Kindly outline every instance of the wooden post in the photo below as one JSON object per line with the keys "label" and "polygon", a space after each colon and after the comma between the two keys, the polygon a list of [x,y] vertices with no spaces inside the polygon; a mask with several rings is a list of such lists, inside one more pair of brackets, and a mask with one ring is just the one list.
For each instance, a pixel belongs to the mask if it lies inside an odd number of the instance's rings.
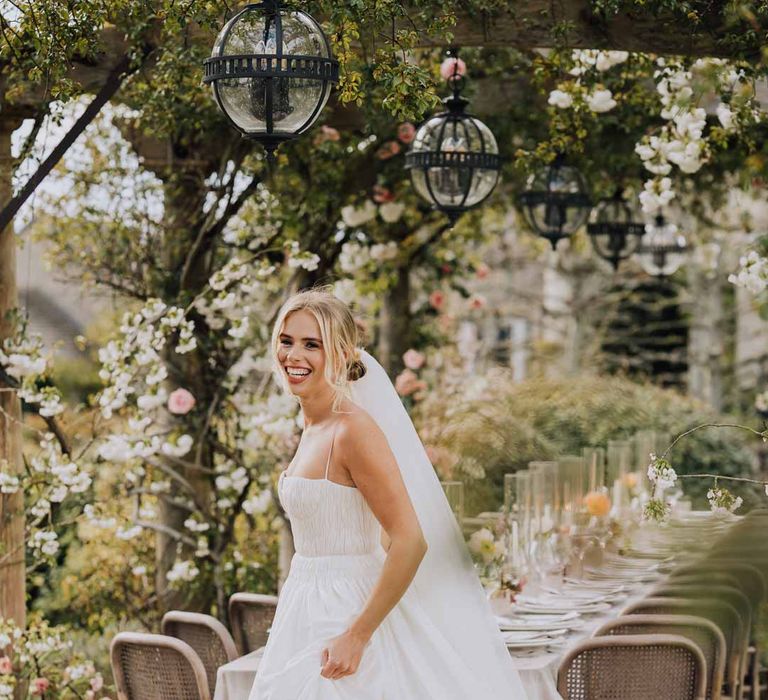
{"label": "wooden post", "polygon": [[380,335],[378,345],[379,361],[392,378],[403,369],[402,355],[408,348],[411,341],[410,285],[409,268],[405,265],[397,268],[395,284],[386,293],[382,302],[380,321]]}
{"label": "wooden post", "polygon": [[[25,555],[23,494],[21,490],[14,494],[0,494],[0,617],[14,620],[18,626],[25,626]],[[16,393],[0,382],[0,469],[18,475],[22,470],[21,447],[21,416],[20,403]],[[15,232],[11,221],[0,233],[0,342],[9,337],[12,331],[8,312],[17,307],[16,262]],[[6,117],[0,120],[0,207],[12,197],[12,181],[11,134],[19,125],[19,120]]]}

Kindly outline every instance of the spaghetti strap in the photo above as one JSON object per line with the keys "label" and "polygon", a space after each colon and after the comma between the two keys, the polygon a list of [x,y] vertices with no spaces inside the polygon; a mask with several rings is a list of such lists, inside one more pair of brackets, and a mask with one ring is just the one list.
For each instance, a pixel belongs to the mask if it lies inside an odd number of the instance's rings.
{"label": "spaghetti strap", "polygon": [[332,440],[328,455],[326,466],[324,479],[328,481],[328,476],[332,453],[335,439],[336,432],[338,425],[338,421],[333,430],[332,436]]}

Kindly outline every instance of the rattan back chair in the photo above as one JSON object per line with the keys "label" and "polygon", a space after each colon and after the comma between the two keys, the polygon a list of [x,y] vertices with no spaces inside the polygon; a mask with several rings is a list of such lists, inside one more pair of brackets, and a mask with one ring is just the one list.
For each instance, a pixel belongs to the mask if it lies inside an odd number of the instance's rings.
{"label": "rattan back chair", "polygon": [[728,603],[722,600],[701,598],[697,599],[664,597],[655,598],[651,597],[631,604],[622,611],[621,615],[691,615],[703,617],[715,623],[723,634],[726,644],[726,657],[725,678],[729,691],[734,692],[739,686],[742,660],[740,654],[740,633],[741,627],[737,611]]}
{"label": "rattan back chair", "polygon": [[238,653],[231,635],[224,625],[214,617],[206,614],[181,611],[170,611],[164,615],[161,624],[161,633],[180,639],[188,643],[198,655],[203,663],[207,676],[210,694],[214,695],[218,668],[223,665],[238,658]]}
{"label": "rattan back chair", "polygon": [[758,568],[750,564],[735,560],[721,560],[708,558],[697,562],[681,567],[671,573],[669,582],[673,583],[682,578],[693,577],[699,577],[703,583],[726,581],[726,579],[735,580],[739,588],[748,598],[752,607],[753,617],[768,594],[768,585],[764,576]]}
{"label": "rattan back chair", "polygon": [[114,637],[110,646],[110,658],[119,700],[210,700],[211,696],[203,663],[192,648],[185,641],[163,635],[127,632],[121,632]]}
{"label": "rattan back chair", "polygon": [[700,649],[687,638],[679,635],[655,634],[651,635],[623,635],[596,637],[583,641],[566,654],[558,670],[557,689],[564,700],[704,700],[706,692],[706,662]]}
{"label": "rattan back chair", "polygon": [[721,631],[715,623],[703,617],[688,615],[637,615],[624,616],[608,621],[595,631],[594,637],[602,636],[664,634],[671,634],[684,636],[697,645],[702,652],[706,663],[707,673],[706,697],[710,700],[721,700],[724,679],[726,655],[725,639]]}
{"label": "rattan back chair", "polygon": [[719,584],[677,584],[672,581],[659,586],[649,594],[653,597],[680,597],[696,599],[713,597],[728,603],[737,611],[739,624],[738,653],[745,662],[751,633],[751,608],[748,598],[736,587]]}
{"label": "rattan back chair", "polygon": [[232,595],[229,600],[228,609],[230,624],[237,649],[243,655],[263,647],[266,643],[268,635],[275,613],[278,600],[276,596],[240,592]]}

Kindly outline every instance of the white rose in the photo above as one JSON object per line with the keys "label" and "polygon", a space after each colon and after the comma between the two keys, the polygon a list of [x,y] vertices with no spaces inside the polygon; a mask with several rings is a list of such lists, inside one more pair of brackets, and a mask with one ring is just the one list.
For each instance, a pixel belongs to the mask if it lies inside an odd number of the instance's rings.
{"label": "white rose", "polygon": [[729,130],[734,127],[734,115],[729,106],[721,102],[717,107],[716,111],[716,115],[721,124],[724,129]]}
{"label": "white rose", "polygon": [[568,93],[558,89],[557,89],[550,92],[548,104],[555,106],[562,109],[565,109],[573,105],[573,97]]}
{"label": "white rose", "polygon": [[389,202],[381,205],[379,208],[379,212],[383,220],[387,223],[395,223],[400,219],[404,211],[405,207],[402,203],[394,202]]}
{"label": "white rose", "polygon": [[587,104],[590,110],[597,113],[603,113],[609,111],[615,107],[617,103],[613,98],[611,90],[605,89],[597,89],[587,97]]}
{"label": "white rose", "polygon": [[353,228],[364,224],[374,219],[376,215],[377,208],[373,200],[367,199],[361,207],[357,207],[350,205],[342,208],[341,213],[342,219],[348,227]]}

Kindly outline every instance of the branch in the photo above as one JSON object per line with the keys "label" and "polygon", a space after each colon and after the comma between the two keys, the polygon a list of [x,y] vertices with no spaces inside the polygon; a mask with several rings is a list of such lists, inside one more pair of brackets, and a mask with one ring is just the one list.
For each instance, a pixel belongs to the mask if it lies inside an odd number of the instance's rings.
{"label": "branch", "polygon": [[745,482],[760,485],[764,487],[768,486],[768,482],[742,477],[720,475],[718,474],[703,473],[701,474],[678,474],[677,478],[711,478],[717,481],[721,480],[725,480]]}
{"label": "branch", "polygon": [[690,429],[677,436],[669,446],[665,450],[661,456],[662,459],[664,459],[677,442],[688,435],[701,429],[709,427],[722,428],[737,428],[751,433],[761,438],[765,438],[766,437],[765,433],[749,427],[738,424],[708,423],[705,423]]}
{"label": "branch", "polygon": [[87,127],[95,118],[105,104],[112,98],[128,75],[137,68],[130,68],[130,59],[129,55],[124,55],[110,73],[96,96],[72,127],[24,185],[18,194],[11,198],[5,205],[0,213],[0,231],[4,230],[12,220],[22,206],[45,178],[52,170]]}
{"label": "branch", "polygon": [[237,199],[228,203],[220,218],[210,227],[201,229],[186,258],[180,277],[179,287],[185,289],[187,278],[199,255],[203,252],[210,241],[220,235],[228,222],[239,210],[245,202],[256,190],[261,181],[259,177],[253,177],[249,183]]}

